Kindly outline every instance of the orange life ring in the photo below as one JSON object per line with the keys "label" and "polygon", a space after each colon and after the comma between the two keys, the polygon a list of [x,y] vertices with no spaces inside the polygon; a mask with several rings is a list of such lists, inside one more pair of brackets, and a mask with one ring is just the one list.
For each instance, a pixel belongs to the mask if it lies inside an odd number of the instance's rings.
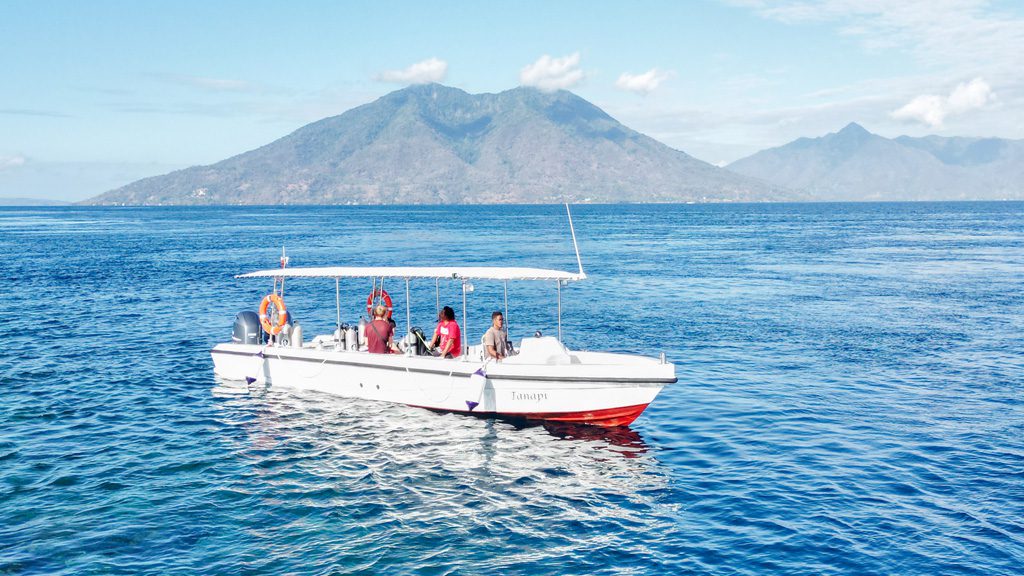
{"label": "orange life ring", "polygon": [[366,307],[369,318],[373,319],[373,314],[374,300],[378,298],[383,302],[386,308],[386,319],[390,319],[393,311],[392,300],[388,293],[382,289],[378,288],[373,290],[367,298]]}
{"label": "orange life ring", "polygon": [[[287,322],[287,311],[282,298],[276,294],[270,294],[262,299],[259,311],[259,316],[261,325],[266,332],[271,335],[275,335],[279,334]],[[273,324],[268,313],[268,308],[271,303],[273,303],[277,316],[277,323]]]}

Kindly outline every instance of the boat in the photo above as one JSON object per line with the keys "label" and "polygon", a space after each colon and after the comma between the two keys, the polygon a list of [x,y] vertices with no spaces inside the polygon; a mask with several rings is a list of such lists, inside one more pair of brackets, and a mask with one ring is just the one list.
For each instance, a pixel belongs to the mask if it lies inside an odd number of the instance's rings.
{"label": "boat", "polygon": [[[561,325],[561,287],[585,279],[570,213],[569,220],[579,270],[575,273],[541,268],[460,266],[287,267],[288,258],[282,253],[281,267],[240,274],[235,278],[273,280],[273,291],[263,299],[259,315],[249,310],[236,315],[231,342],[218,343],[211,351],[216,376],[258,386],[306,389],[347,397],[404,404],[425,409],[490,417],[578,423],[609,427],[630,425],[668,384],[676,383],[675,368],[662,354],[658,357],[569,349],[563,344]],[[462,283],[462,328],[466,327],[467,298],[474,282],[504,282],[506,319],[508,282],[551,282],[556,289],[558,313],[558,337],[537,333],[522,338],[507,357],[497,361],[487,355],[479,334],[463,335],[462,353],[456,358],[438,358],[426,352],[425,338],[413,328],[411,320],[411,292],[413,281],[434,280],[435,291],[442,280]],[[341,282],[373,280],[366,311],[380,302],[386,303],[390,313],[393,303],[383,287],[385,281],[405,286],[406,334],[399,340],[398,353],[370,354],[361,328],[341,323]],[[335,332],[305,340],[284,304],[284,280],[334,280],[337,307]],[[478,344],[466,345],[474,335]]]}

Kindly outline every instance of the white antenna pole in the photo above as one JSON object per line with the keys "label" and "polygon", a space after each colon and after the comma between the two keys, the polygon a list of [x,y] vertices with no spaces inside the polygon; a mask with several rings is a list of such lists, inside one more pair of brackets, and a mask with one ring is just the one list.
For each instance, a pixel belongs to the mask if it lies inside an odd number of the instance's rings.
{"label": "white antenna pole", "polygon": [[[281,258],[280,263],[282,270],[287,266],[289,258],[286,255],[285,247],[286,246],[282,245],[282,254]],[[284,295],[284,286],[285,280],[284,276],[281,277],[280,292],[280,296],[283,297]]]}
{"label": "white antenna pole", "polygon": [[586,277],[585,273],[584,273],[581,260],[577,242],[573,224],[570,210],[568,202],[565,203],[575,252],[579,269],[579,273],[582,278]]}

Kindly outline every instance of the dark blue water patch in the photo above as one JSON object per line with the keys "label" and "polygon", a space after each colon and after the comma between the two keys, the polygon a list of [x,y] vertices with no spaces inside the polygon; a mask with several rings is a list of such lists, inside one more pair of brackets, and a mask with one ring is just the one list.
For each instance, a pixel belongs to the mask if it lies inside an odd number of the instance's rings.
{"label": "dark blue water patch", "polygon": [[[284,244],[295,266],[446,263],[574,268],[575,261],[562,207],[5,208],[0,213],[0,269],[7,280],[6,356],[0,374],[0,574],[266,574],[270,573],[847,574],[1012,574],[1024,563],[1024,203],[923,203],[917,204],[582,206],[573,209],[588,281],[563,288],[563,332],[570,347],[656,355],[664,351],[679,375],[631,428],[613,430],[473,418],[307,393],[251,389],[214,378],[208,348],[228,338],[235,312],[255,308],[270,283],[233,279],[238,273],[275,266]],[[553,284],[511,285],[509,319],[513,337],[558,330]],[[294,281],[286,297],[308,335],[330,331],[334,320],[333,282]],[[479,282],[470,298],[468,334],[481,334],[491,310],[502,307],[502,285]],[[434,312],[433,282],[413,282],[412,322],[428,327]],[[348,281],[342,285],[344,321],[356,319],[371,286]],[[461,308],[460,286],[441,283],[441,299]],[[404,324],[404,285],[391,289]]]}

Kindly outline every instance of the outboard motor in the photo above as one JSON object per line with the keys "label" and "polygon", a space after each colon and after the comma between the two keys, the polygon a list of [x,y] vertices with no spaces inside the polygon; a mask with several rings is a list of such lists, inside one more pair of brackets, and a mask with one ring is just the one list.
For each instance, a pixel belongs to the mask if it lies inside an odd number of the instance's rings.
{"label": "outboard motor", "polygon": [[232,339],[232,343],[245,344],[264,344],[264,333],[260,324],[259,317],[257,313],[253,311],[244,311],[237,314],[234,321]]}

